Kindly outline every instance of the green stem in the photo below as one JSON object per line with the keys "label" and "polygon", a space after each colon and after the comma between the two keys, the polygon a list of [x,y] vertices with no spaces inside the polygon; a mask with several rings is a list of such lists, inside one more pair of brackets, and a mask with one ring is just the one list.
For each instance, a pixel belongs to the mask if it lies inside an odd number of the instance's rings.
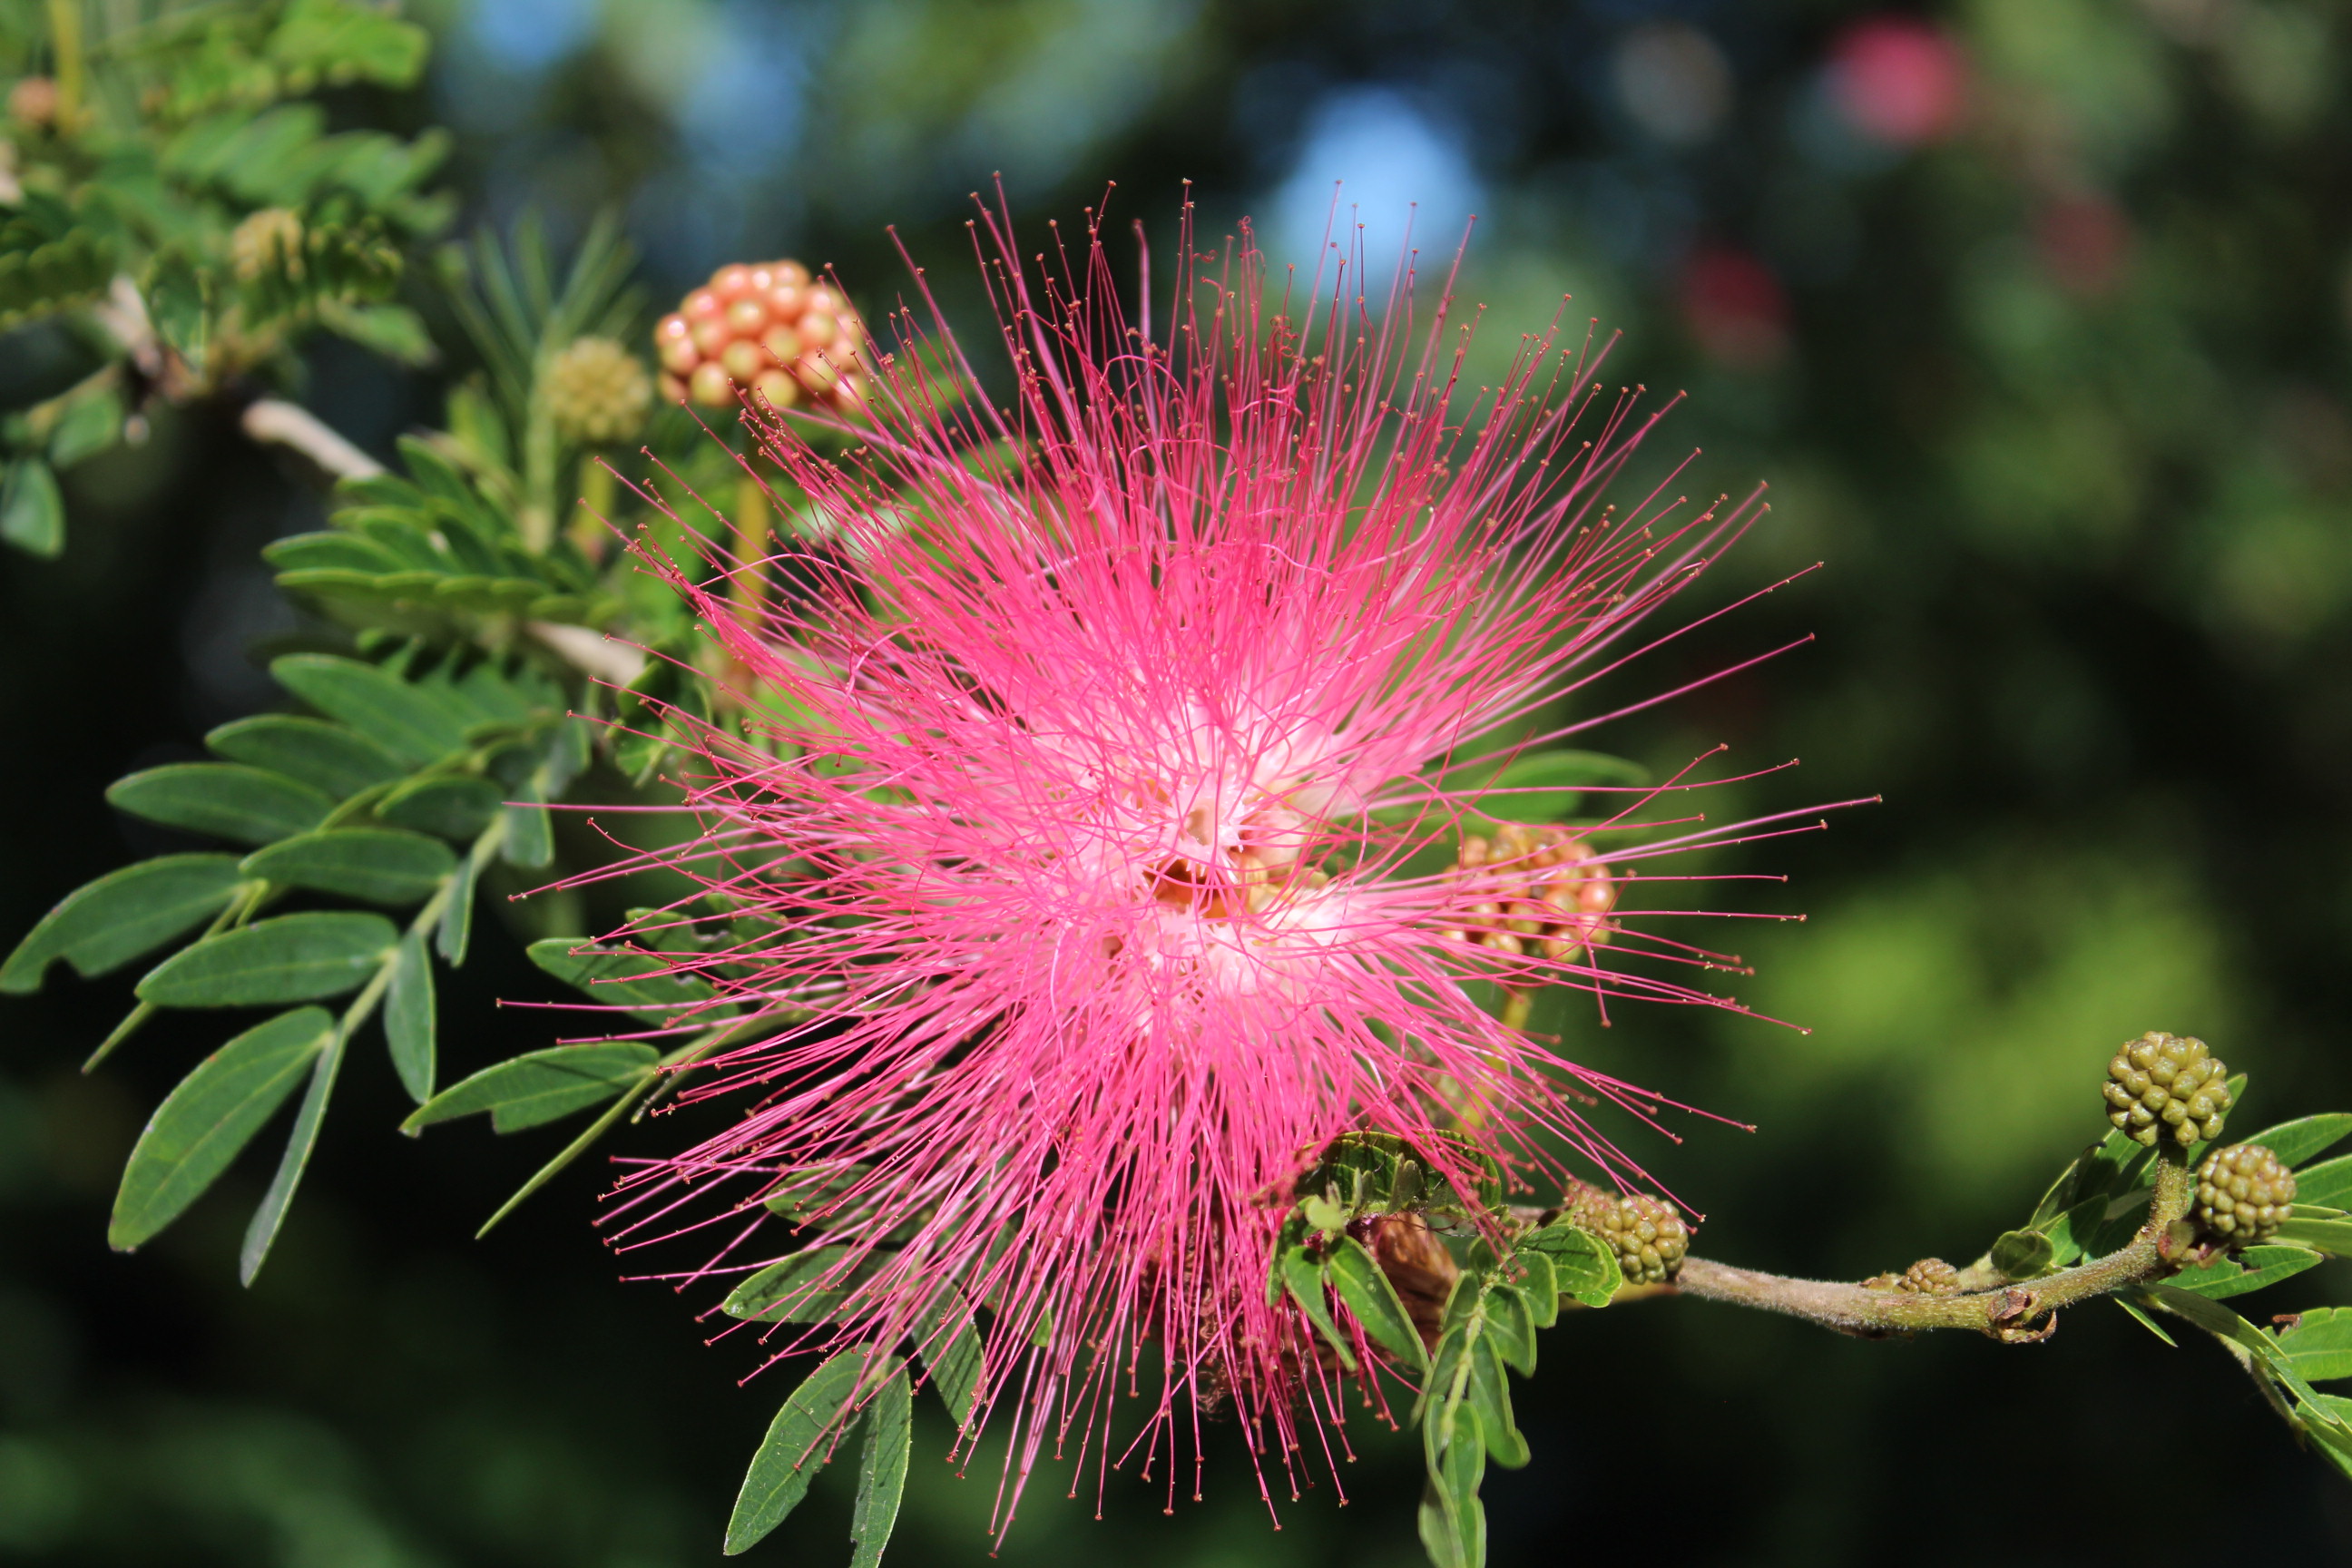
{"label": "green stem", "polygon": [[70,133],[79,124],[85,90],[86,73],[79,0],[48,0],[47,8],[54,54],[54,78],[57,92],[55,124],[60,133]]}
{"label": "green stem", "polygon": [[[230,900],[215,918],[197,940],[201,943],[226,930],[245,924],[272,888],[272,883],[257,880],[244,884],[246,890]],[[81,1069],[85,1074],[96,1068],[158,1010],[154,1004],[142,1001],[126,1016],[85,1061]]]}
{"label": "green stem", "polygon": [[1738,1268],[1694,1257],[1685,1260],[1671,1291],[1795,1316],[1856,1337],[1874,1338],[1934,1329],[1969,1328],[2008,1342],[2029,1342],[2048,1337],[2058,1309],[2169,1274],[2179,1267],[2172,1226],[2187,1214],[2194,1196],[2194,1180],[2179,1152],[2167,1146],[2160,1158],[2148,1216],[2131,1242],[2113,1253],[2030,1282],[2016,1282],[1984,1290],[1946,1295],[1873,1289],[1860,1285],[1799,1279]]}

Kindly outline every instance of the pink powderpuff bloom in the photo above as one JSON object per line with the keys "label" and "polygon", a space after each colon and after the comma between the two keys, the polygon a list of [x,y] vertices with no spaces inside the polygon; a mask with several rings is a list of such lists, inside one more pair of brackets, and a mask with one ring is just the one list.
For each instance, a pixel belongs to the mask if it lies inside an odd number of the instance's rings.
{"label": "pink powderpuff bloom", "polygon": [[[706,1278],[825,1246],[826,1323],[785,1331],[780,1352],[870,1343],[932,1360],[968,1317],[985,1326],[964,1432],[1011,1412],[1003,1521],[1047,1437],[1082,1468],[1158,1455],[1186,1414],[1223,1407],[1281,1457],[1339,1423],[1339,1387],[1295,1306],[1267,1302],[1269,1255],[1297,1176],[1339,1133],[1363,1129],[1409,1140],[1469,1190],[1474,1146],[1524,1188],[1556,1184],[1566,1149],[1617,1172],[1630,1163],[1578,1110],[1597,1098],[1649,1117],[1656,1097],[1576,1064],[1478,1005],[1476,981],[1726,1005],[1677,977],[1726,961],[1630,924],[1614,894],[1675,888],[1643,864],[1747,829],[1672,826],[1460,856],[1463,835],[1496,836],[1512,795],[1477,787],[1524,747],[1559,739],[1560,700],[1633,655],[1628,634],[1710,563],[1761,506],[1687,508],[1663,485],[1622,511],[1600,498],[1657,416],[1601,384],[1591,338],[1528,337],[1499,384],[1470,390],[1449,289],[1423,317],[1405,267],[1374,314],[1340,264],[1330,285],[1272,299],[1250,243],[1193,257],[1188,213],[1170,332],[1154,325],[1148,269],[1130,326],[1096,225],[1042,277],[1024,269],[1001,212],[974,229],[1013,372],[1008,395],[984,395],[946,327],[918,333],[909,311],[845,457],[823,458],[771,410],[749,412],[769,458],[810,500],[783,502],[828,542],[697,575],[649,552],[740,673],[738,713],[711,724],[671,717],[697,764],[681,782],[699,832],[658,859],[693,878],[724,913],[648,915],[627,935],[751,1016],[680,1098],[741,1097],[741,1118],[688,1152],[624,1177],[633,1239],[700,1227],[721,1239]],[[1119,1386],[1147,1397],[1141,1425],[1108,1420]],[[1619,826],[1669,794],[1625,795]]]}

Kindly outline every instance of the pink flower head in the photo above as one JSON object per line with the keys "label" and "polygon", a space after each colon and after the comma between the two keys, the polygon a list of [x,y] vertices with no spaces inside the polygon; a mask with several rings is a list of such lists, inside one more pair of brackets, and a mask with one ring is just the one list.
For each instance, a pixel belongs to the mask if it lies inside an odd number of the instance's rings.
{"label": "pink flower head", "polygon": [[[1261,1447],[1337,1418],[1338,1392],[1294,1306],[1267,1302],[1268,1256],[1297,1177],[1338,1133],[1362,1129],[1408,1139],[1468,1189],[1473,1147],[1522,1186],[1557,1183],[1562,1146],[1614,1170],[1627,1163],[1575,1109],[1595,1095],[1647,1115],[1648,1093],[1577,1066],[1474,1001],[1474,981],[1723,1005],[1672,977],[1716,956],[1640,932],[1610,907],[1643,860],[1710,835],[1512,834],[1510,795],[1478,788],[1545,726],[1559,700],[1628,656],[1627,634],[1714,558],[1758,508],[1688,509],[1662,487],[1622,511],[1599,499],[1656,416],[1599,384],[1591,338],[1529,337],[1500,384],[1471,389],[1447,296],[1423,316],[1405,269],[1374,314],[1345,266],[1321,292],[1273,303],[1247,236],[1212,269],[1184,244],[1170,331],[1121,309],[1097,230],[1042,279],[1023,268],[1005,218],[983,213],[984,264],[1013,371],[1009,393],[959,398],[968,368],[951,334],[902,328],[853,450],[828,461],[770,412],[751,417],[828,542],[751,618],[723,595],[772,563],[737,560],[707,583],[656,559],[743,675],[740,720],[694,727],[696,839],[662,856],[730,911],[709,941],[679,941],[686,913],[641,920],[633,939],[754,1016],[682,1098],[740,1097],[742,1118],[684,1155],[633,1173],[637,1226],[718,1226],[729,1270],[827,1244],[838,1308],[791,1348],[872,1342],[930,1358],[976,1312],[985,1354],[965,1428],[1011,1410],[1013,1497],[1046,1436],[1105,1465],[1158,1447],[1181,1409],[1227,1403]],[[1121,1385],[1146,1394],[1141,1431],[1115,1433],[1106,1417]],[[814,1191],[788,1229],[760,1200]],[[685,1208],[719,1184],[734,1206]],[[1662,792],[1622,795],[1626,819]]]}

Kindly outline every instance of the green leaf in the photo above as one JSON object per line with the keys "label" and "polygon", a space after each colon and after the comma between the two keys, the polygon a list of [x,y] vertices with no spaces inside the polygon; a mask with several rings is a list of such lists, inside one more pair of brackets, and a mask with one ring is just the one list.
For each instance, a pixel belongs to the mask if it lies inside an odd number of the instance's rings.
{"label": "green leaf", "polygon": [[313,1151],[348,1041],[339,1029],[314,1068],[286,1149],[262,1200],[249,1222],[239,1249],[239,1282],[249,1288],[268,1254]]}
{"label": "green leaf", "polygon": [[435,995],[431,963],[420,931],[413,930],[403,935],[384,1001],[384,1029],[391,1059],[404,1089],[419,1106],[432,1099],[436,1068],[436,1026]]}
{"label": "green leaf", "polygon": [[2212,1300],[2251,1292],[2318,1265],[2323,1260],[2318,1253],[2293,1246],[2260,1246],[2250,1247],[2235,1257],[2218,1258],[2202,1267],[2184,1270],[2166,1281],[2176,1289],[2191,1291]]}
{"label": "green leaf", "polygon": [[1532,1458],[1523,1435],[1517,1429],[1500,1348],[1490,1332],[1481,1332],[1468,1342],[1467,1352],[1472,1369],[1468,1394],[1479,1415],[1479,1427],[1489,1456],[1505,1468],[1522,1468]]}
{"label": "green leaf", "polygon": [[531,1127],[614,1097],[652,1071],[660,1053],[642,1042],[613,1041],[537,1050],[486,1068],[428,1100],[402,1123],[402,1131],[413,1133],[431,1124],[484,1111],[492,1112],[495,1131],[503,1133]]}
{"label": "green leaf", "polygon": [[2162,1284],[2147,1284],[2134,1288],[2132,1298],[2144,1304],[2153,1304],[2186,1319],[2200,1327],[2250,1352],[2271,1378],[2300,1399],[2316,1405],[2319,1397],[2293,1365],[2276,1340],[2265,1335],[2236,1312],[2196,1294]]}
{"label": "green leaf", "polygon": [[456,858],[441,841],[419,834],[392,829],[339,828],[284,839],[247,858],[241,869],[248,876],[393,906],[414,904],[427,897],[455,867]]}
{"label": "green leaf", "polygon": [[1538,1250],[1522,1249],[1515,1252],[1513,1260],[1522,1271],[1520,1289],[1529,1307],[1532,1324],[1537,1329],[1549,1328],[1557,1322],[1560,1291],[1555,1268],[1549,1255]]}
{"label": "green leaf", "polygon": [[435,777],[415,780],[396,789],[375,807],[378,818],[396,826],[459,841],[469,841],[481,832],[498,813],[502,796],[498,787],[487,780],[470,777]]}
{"label": "green leaf", "polygon": [[2311,1382],[2352,1378],[2352,1307],[2324,1307],[2304,1312],[2291,1327],[2273,1331],[2279,1348],[2300,1376]]}
{"label": "green leaf", "polygon": [[503,808],[507,829],[503,848],[504,858],[510,864],[533,869],[545,868],[553,860],[554,847],[550,813],[543,805],[529,804],[541,798],[535,784],[520,792],[526,800],[521,804],[506,805]]}
{"label": "green leaf", "polygon": [[289,72],[309,72],[338,86],[362,79],[394,89],[414,86],[423,68],[430,46],[423,28],[355,0],[292,0],[268,40],[267,55]]}
{"label": "green leaf", "polygon": [[861,1452],[858,1484],[854,1505],[851,1534],[854,1549],[850,1568],[877,1568],[896,1524],[908,1466],[912,1420],[912,1390],[903,1369],[885,1384],[866,1414],[866,1435]]}
{"label": "green leaf", "polygon": [[215,729],[205,736],[207,747],[223,757],[283,774],[323,791],[338,800],[397,777],[405,771],[403,763],[377,744],[346,727],[309,718],[271,714],[236,721]]}
{"label": "green leaf", "polygon": [[1648,783],[1648,772],[1636,763],[1596,752],[1563,750],[1525,753],[1497,773],[1484,787],[1479,805],[1500,818],[1528,823],[1562,819],[1576,811],[1580,790],[1598,785],[1638,787]]}
{"label": "green leaf", "polygon": [[1416,1372],[1428,1368],[1427,1349],[1395,1289],[1370,1252],[1352,1237],[1340,1237],[1324,1263],[1330,1279],[1343,1301],[1368,1335],[1405,1366]]}
{"label": "green leaf", "polygon": [[2290,1168],[2302,1164],[2352,1132],[2352,1112],[2312,1115],[2278,1124],[2242,1141],[2269,1148],[2276,1159]]}
{"label": "green leaf", "polygon": [[2352,1209],[2352,1154],[2346,1154],[2295,1172],[2298,1203],[2305,1205],[2340,1209]]}
{"label": "green leaf", "polygon": [[2177,1344],[2168,1332],[2140,1307],[2130,1300],[2119,1296],[2111,1298],[2116,1305],[2167,1345],[2177,1348]]}
{"label": "green leaf", "polygon": [[857,1287],[886,1265],[887,1256],[850,1245],[825,1245],[798,1252],[762,1268],[740,1283],[721,1304],[721,1310],[735,1318],[767,1322],[823,1322],[830,1320]]}
{"label": "green leaf", "polygon": [[796,1387],[774,1417],[750,1466],[728,1524],[723,1549],[727,1555],[740,1554],[773,1531],[804,1497],[813,1478],[830,1456],[824,1451],[848,1414],[868,1361],[865,1347],[851,1347],[834,1354]]}
{"label": "green leaf", "polygon": [[143,954],[213,918],[236,897],[243,882],[234,857],[218,854],[163,856],[116,870],[68,894],[40,921],[0,966],[0,993],[26,994],[38,990],[50,963],[62,956],[84,977],[97,976]]}
{"label": "green leaf", "polygon": [[0,539],[29,554],[52,560],[62,552],[65,541],[65,512],[60,490],[50,467],[38,458],[26,457],[9,466],[4,481],[0,481]]}
{"label": "green leaf", "polygon": [[54,469],[65,470],[115,445],[120,438],[123,422],[123,410],[120,395],[110,386],[74,397],[68,402],[49,436],[47,457]]}
{"label": "green leaf", "polygon": [[317,789],[274,773],[236,763],[199,763],[169,764],[129,775],[108,788],[107,800],[117,807],[152,821],[251,844],[263,844],[316,827],[334,807],[332,800]]}
{"label": "green leaf", "polygon": [[2028,1280],[2044,1276],[2054,1268],[2055,1247],[2050,1237],[2036,1230],[2021,1229],[2006,1232],[1995,1240],[1990,1250],[1990,1262],[1996,1269],[2011,1280]]}
{"label": "green leaf", "polygon": [[1537,1352],[1534,1317],[1527,1294],[1516,1285],[1490,1280],[1486,1289],[1486,1331],[1505,1362],[1526,1376],[1533,1376]]}
{"label": "green leaf", "polygon": [[956,1289],[944,1289],[927,1308],[915,1333],[916,1349],[929,1382],[959,1426],[969,1419],[983,1370],[982,1349],[978,1325]]}
{"label": "green leaf", "polygon": [[593,947],[583,939],[558,938],[533,942],[528,950],[530,960],[545,972],[578,988],[593,1001],[614,1006],[649,1022],[664,1022],[689,1005],[710,999],[716,994],[706,982],[663,973],[669,965],[663,960],[633,949]]}
{"label": "green leaf", "polygon": [[1344,1367],[1351,1373],[1357,1368],[1351,1344],[1332,1318],[1326,1298],[1323,1269],[1307,1247],[1295,1246],[1284,1250],[1280,1263],[1287,1290],[1308,1320],[1336,1351]]}
{"label": "green leaf", "polygon": [[160,1006],[186,1007],[254,1005],[318,999],[344,993],[360,985],[394,949],[399,934],[384,917],[370,913],[336,911],[296,914],[263,921],[209,938],[173,956],[143,977],[135,990],[140,999]]}
{"label": "green leaf", "polygon": [[[1433,1511],[1424,1503],[1423,1524],[1423,1542],[1443,1568],[1483,1568],[1485,1561],[1484,1516],[1478,1491],[1487,1450],[1477,1410],[1466,1404],[1444,1407],[1433,1413],[1424,1442],[1436,1450],[1431,1455],[1430,1483],[1437,1506]],[[1429,1515],[1436,1512],[1434,1541]]]}
{"label": "green leaf", "polygon": [[116,1250],[131,1250],[163,1230],[215,1180],[284,1101],[327,1044],[334,1028],[332,1016],[315,1006],[280,1015],[233,1038],[188,1074],[157,1109],[133,1148],[114,1203],[107,1237]]}
{"label": "green leaf", "polygon": [[352,727],[405,762],[420,764],[437,761],[462,747],[467,717],[463,709],[418,689],[381,667],[334,656],[299,654],[281,657],[270,664],[271,674],[283,685],[326,715]]}
{"label": "green leaf", "polygon": [[2273,1238],[2282,1243],[2339,1256],[2352,1257],[2352,1220],[2326,1220],[2291,1217],[2280,1223]]}
{"label": "green leaf", "polygon": [[1552,1265],[1559,1292],[1594,1309],[1607,1306],[1623,1281],[1614,1253],[1603,1243],[1565,1221],[1558,1221],[1522,1237],[1517,1248],[1521,1255],[1534,1250],[1545,1254]]}

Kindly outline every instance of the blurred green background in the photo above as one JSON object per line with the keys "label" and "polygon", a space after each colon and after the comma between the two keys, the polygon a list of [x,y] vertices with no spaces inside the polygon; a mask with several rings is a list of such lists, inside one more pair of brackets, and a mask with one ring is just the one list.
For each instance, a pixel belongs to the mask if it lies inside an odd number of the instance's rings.
{"label": "blurred green background", "polygon": [[[429,90],[335,100],[349,123],[451,122],[470,223],[542,209],[559,234],[616,204],[665,300],[724,260],[788,254],[835,266],[875,314],[903,288],[890,223],[955,306],[970,302],[966,195],[996,170],[1033,227],[1101,197],[1168,244],[1185,178],[1213,236],[1248,214],[1278,258],[1312,253],[1340,178],[1376,258],[1395,253],[1408,200],[1433,252],[1478,216],[1463,283],[1500,356],[1558,306],[1625,331],[1614,374],[1692,394],[1654,458],[1696,445],[1706,493],[1770,480],[1776,510],[1703,592],[1712,604],[1827,563],[1617,682],[1627,700],[1810,632],[1817,642],[1595,739],[1666,766],[1722,740],[1738,765],[1804,759],[1712,809],[1885,795],[1818,834],[1724,857],[1712,868],[1786,871],[1738,907],[1810,913],[1807,924],[1743,924],[1744,1002],[1811,1030],[1661,1008],[1549,1015],[1589,1059],[1746,1122],[1638,1147],[1700,1211],[1710,1257],[1851,1279],[1932,1253],[1970,1258],[2097,1130],[2095,1080],[2116,1042],[2148,1026],[2200,1034],[2254,1078],[2247,1124],[2352,1104],[2352,16],[2302,0],[1987,0],[1908,11],[1805,0],[437,0]],[[0,1559],[61,1563],[643,1565],[711,1562],[740,1470],[782,1393],[661,1286],[626,1282],[589,1230],[598,1177],[578,1170],[486,1244],[467,1239],[488,1205],[545,1152],[467,1131],[406,1143],[389,1072],[358,1071],[275,1260],[249,1294],[234,1284],[234,1237],[262,1178],[246,1168],[141,1255],[105,1250],[105,1206],[139,1124],[209,1038],[163,1022],[94,1078],[75,1066],[120,1010],[121,984],[66,984],[0,1014]],[[1670,1555],[1694,1563],[2081,1563],[2246,1525],[2243,1562],[2352,1558],[2352,1491],[2292,1442],[2218,1351],[2164,1348],[2109,1307],[2072,1310],[2053,1344],[2018,1351],[1954,1337],[1874,1346],[1695,1302],[1663,1301],[1564,1321],[1520,1405],[1536,1463],[1488,1481],[1496,1564]],[[0,941],[146,842],[100,795],[125,770],[193,754],[205,728],[270,700],[247,646],[290,623],[254,552],[321,516],[301,476],[201,408],[68,473],[72,544],[56,563],[0,557]],[[1202,1504],[1114,1484],[1103,1521],[1041,1478],[1002,1556],[1013,1563],[1411,1563],[1418,1455],[1363,1420],[1344,1510],[1318,1485],[1272,1530],[1234,1433],[1217,1433]],[[932,1420],[891,1563],[979,1563],[995,1463],[954,1479]],[[538,1042],[547,1025],[490,1005],[546,984],[497,943],[450,983],[443,1048],[458,1070]],[[301,394],[328,420],[384,455],[437,384],[328,347]],[[833,1476],[752,1562],[846,1561],[847,1478]],[[2330,1264],[2255,1310],[2352,1299],[2352,1266]],[[2211,1512],[2173,1510],[2174,1474],[2214,1489]]]}

